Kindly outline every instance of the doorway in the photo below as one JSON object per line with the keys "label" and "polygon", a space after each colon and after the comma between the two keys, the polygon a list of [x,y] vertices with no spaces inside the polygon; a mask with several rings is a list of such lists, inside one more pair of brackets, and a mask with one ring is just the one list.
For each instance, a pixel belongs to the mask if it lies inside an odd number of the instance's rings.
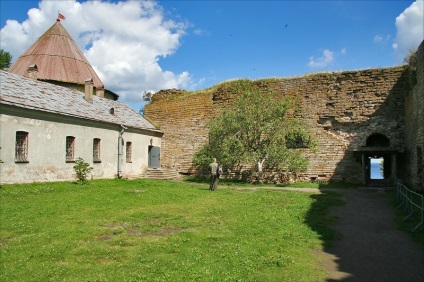
{"label": "doorway", "polygon": [[374,186],[385,186],[389,185],[394,181],[396,174],[394,169],[396,166],[395,153],[391,152],[387,152],[381,151],[379,152],[376,151],[372,152],[363,152],[364,156],[364,160],[365,170],[363,171],[364,175],[364,184]]}
{"label": "doorway", "polygon": [[384,179],[384,158],[376,158],[370,157],[370,180],[380,180]]}
{"label": "doorway", "polygon": [[396,150],[392,150],[390,139],[384,135],[379,133],[373,133],[366,138],[365,146],[361,148],[362,154],[363,176],[363,183],[367,185],[374,185],[381,186],[388,185],[394,181],[396,176]]}
{"label": "doorway", "polygon": [[160,168],[160,147],[149,145],[148,150],[148,168]]}

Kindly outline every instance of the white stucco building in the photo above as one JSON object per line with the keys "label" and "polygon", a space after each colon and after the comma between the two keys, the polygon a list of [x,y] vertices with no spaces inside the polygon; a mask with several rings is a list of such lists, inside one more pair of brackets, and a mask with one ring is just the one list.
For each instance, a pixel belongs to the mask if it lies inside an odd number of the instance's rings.
{"label": "white stucco building", "polygon": [[119,96],[106,88],[86,58],[58,19],[30,48],[28,48],[7,71],[0,71],[0,184],[40,181],[75,180],[74,161],[80,157],[94,168],[91,173],[90,178],[139,177],[150,168],[160,168],[160,151],[162,132],[142,116],[127,105],[117,101]]}
{"label": "white stucco building", "polygon": [[75,159],[81,157],[93,167],[91,178],[137,177],[142,175],[149,167],[160,167],[158,154],[161,142],[162,132],[142,116],[127,105],[116,101],[91,95],[93,91],[92,80],[87,81],[85,86],[86,90],[85,94],[79,91],[9,73],[4,71],[0,71],[1,94],[0,101],[0,162],[0,183],[20,183],[24,182],[70,180],[75,179],[75,174],[73,168]]}

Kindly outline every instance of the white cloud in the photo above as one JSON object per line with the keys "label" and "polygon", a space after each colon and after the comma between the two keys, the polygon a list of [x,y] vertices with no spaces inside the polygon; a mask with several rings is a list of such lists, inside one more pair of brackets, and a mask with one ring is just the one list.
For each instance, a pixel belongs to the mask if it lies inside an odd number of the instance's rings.
{"label": "white cloud", "polygon": [[334,60],[334,52],[327,49],[324,49],[323,53],[321,57],[316,58],[312,56],[309,59],[308,67],[309,66],[315,68],[322,68],[326,67],[331,64]]}
{"label": "white cloud", "polygon": [[9,52],[15,60],[50,27],[54,24],[59,10],[66,18],[62,23],[73,38],[100,77],[107,88],[119,94],[121,102],[141,102],[143,91],[156,91],[167,88],[184,88],[193,83],[191,75],[187,72],[177,74],[162,69],[159,64],[159,59],[174,54],[179,47],[181,39],[184,35],[188,26],[185,22],[166,19],[162,7],[155,2],[149,1],[130,1],[113,3],[109,2],[91,1],[80,3],[75,0],[69,1],[50,1],[44,0],[39,3],[39,7],[28,10],[28,19],[21,23],[13,20],[8,20],[0,32],[1,38],[1,48]]}
{"label": "white cloud", "polygon": [[424,26],[423,28],[424,18],[423,14],[424,12],[424,0],[416,0],[411,6],[407,8],[397,17],[395,22],[397,31],[395,41],[392,46],[394,48],[398,62],[402,62],[404,58],[408,55],[411,50],[415,50],[419,45],[424,38]]}
{"label": "white cloud", "polygon": [[210,36],[210,32],[206,31],[207,30],[197,28],[197,29],[194,30],[193,33],[194,34],[198,36],[202,36],[207,35],[205,36]]}
{"label": "white cloud", "polygon": [[389,41],[391,37],[390,35],[386,35],[376,34],[378,35],[374,36],[374,43],[379,44],[383,44]]}
{"label": "white cloud", "polygon": [[374,42],[377,43],[384,41],[383,40],[383,36],[379,35],[376,35],[374,38]]}

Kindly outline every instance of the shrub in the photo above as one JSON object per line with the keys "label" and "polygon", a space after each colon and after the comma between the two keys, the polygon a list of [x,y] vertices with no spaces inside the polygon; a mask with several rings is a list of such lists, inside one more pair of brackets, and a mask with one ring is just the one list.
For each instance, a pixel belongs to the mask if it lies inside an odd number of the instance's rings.
{"label": "shrub", "polygon": [[93,169],[93,167],[90,167],[90,165],[84,161],[81,157],[78,157],[75,162],[75,164],[73,167],[74,170],[76,174],[77,180],[79,183],[83,184],[87,182],[87,176]]}

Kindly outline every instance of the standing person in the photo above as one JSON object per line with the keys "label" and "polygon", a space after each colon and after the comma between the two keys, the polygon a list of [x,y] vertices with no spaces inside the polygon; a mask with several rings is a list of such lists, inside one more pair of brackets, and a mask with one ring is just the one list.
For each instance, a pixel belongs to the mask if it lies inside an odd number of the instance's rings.
{"label": "standing person", "polygon": [[212,191],[216,190],[218,182],[219,177],[217,173],[218,167],[217,159],[215,158],[213,158],[213,162],[209,164],[209,170],[211,174],[210,181],[209,190]]}

